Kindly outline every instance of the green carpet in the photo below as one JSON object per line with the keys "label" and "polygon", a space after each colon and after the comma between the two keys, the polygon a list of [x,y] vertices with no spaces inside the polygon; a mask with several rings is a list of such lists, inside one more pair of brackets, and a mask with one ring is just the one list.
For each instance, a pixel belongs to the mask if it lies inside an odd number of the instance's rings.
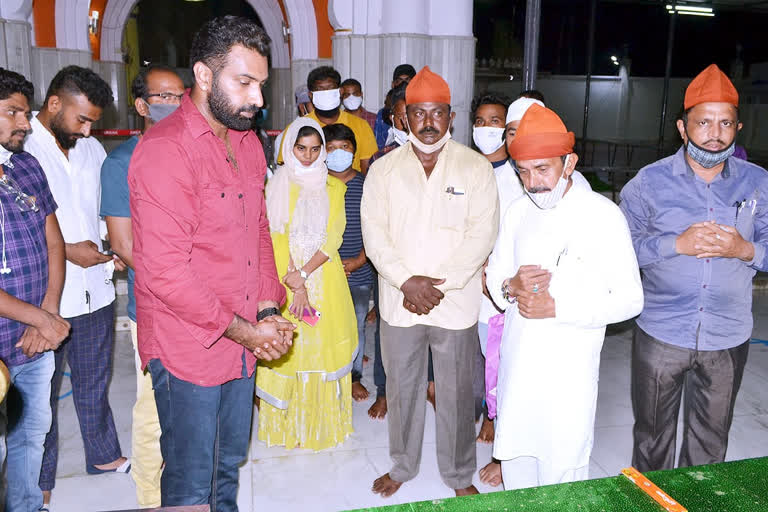
{"label": "green carpet", "polygon": [[[444,499],[360,510],[375,512],[591,512],[658,512],[665,510],[623,476],[512,491],[491,493],[459,498]],[[647,477],[691,512],[768,512],[768,457],[712,465],[646,473]]]}

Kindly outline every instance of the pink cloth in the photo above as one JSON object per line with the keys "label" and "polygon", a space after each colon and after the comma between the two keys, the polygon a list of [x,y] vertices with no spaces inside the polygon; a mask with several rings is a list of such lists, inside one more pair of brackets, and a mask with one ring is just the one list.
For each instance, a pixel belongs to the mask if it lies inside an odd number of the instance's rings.
{"label": "pink cloth", "polygon": [[489,318],[486,351],[485,379],[486,401],[489,419],[494,419],[496,416],[497,394],[497,386],[499,363],[499,355],[504,325],[505,318],[504,314],[499,314]]}

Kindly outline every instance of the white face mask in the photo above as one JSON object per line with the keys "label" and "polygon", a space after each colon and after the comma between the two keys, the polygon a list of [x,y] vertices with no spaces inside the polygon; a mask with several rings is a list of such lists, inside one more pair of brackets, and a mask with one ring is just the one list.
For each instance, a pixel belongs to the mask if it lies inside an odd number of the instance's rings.
{"label": "white face mask", "polygon": [[503,138],[504,134],[505,128],[488,127],[482,126],[484,127],[473,127],[473,141],[480,151],[485,155],[491,155],[503,146],[504,142]]}
{"label": "white face mask", "polygon": [[436,142],[432,144],[426,144],[419,140],[409,126],[407,127],[409,131],[408,136],[408,140],[418,149],[423,153],[430,154],[440,150],[447,142],[451,137],[452,120],[445,134]]}
{"label": "white face mask", "polygon": [[346,98],[342,101],[346,110],[353,111],[357,110],[362,104],[363,100],[362,96],[351,95]]}
{"label": "white face mask", "polygon": [[339,106],[341,102],[339,89],[331,89],[333,90],[317,91],[312,91],[312,102],[315,107],[320,110],[325,111],[333,110]]}
{"label": "white face mask", "polygon": [[548,192],[530,193],[526,187],[525,189],[526,193],[538,208],[545,210],[552,209],[557,205],[564,195],[568,184],[568,178],[565,173],[565,170],[568,164],[569,155],[567,155],[563,167],[563,172],[554,188]]}
{"label": "white face mask", "polygon": [[389,128],[386,146],[394,142],[401,146],[405,144],[408,140],[408,133],[402,130],[396,128],[393,126]]}

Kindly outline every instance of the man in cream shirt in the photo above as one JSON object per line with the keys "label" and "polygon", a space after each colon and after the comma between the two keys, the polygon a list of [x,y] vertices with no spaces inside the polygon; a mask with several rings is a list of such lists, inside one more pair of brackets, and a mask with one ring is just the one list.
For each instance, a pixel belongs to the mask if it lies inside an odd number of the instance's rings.
{"label": "man in cream shirt", "polygon": [[76,66],[68,66],[59,71],[50,84],[42,109],[31,121],[32,131],[26,142],[26,150],[39,160],[59,209],[55,212],[65,241],[66,274],[60,309],[62,315],[72,326],[70,336],[55,353],[55,371],[51,387],[52,427],[46,439],[40,485],[44,493],[44,505],[48,504],[55,481],[58,452],[57,404],[66,359],[70,366],[73,395],[86,454],[86,473],[93,474],[108,472],[127,472],[131,466],[122,455],[107,397],[107,386],[111,375],[114,340],[114,287],[112,281],[113,257],[102,253],[99,212],[100,200],[100,169],[106,154],[100,143],[89,135],[92,123],[100,119],[103,111],[113,100],[110,87],[94,71]]}
{"label": "man in cream shirt", "polygon": [[476,326],[480,307],[482,266],[494,244],[498,227],[498,193],[492,167],[485,157],[450,139],[450,126],[454,116],[450,110],[450,89],[445,81],[425,67],[411,81],[406,90],[407,118],[410,133],[408,142],[374,164],[366,180],[361,207],[362,230],[367,253],[379,272],[382,356],[386,373],[390,454],[393,460],[392,470],[374,482],[373,491],[386,497],[395,493],[403,483],[417,476],[421,457],[426,405],[423,399],[426,382],[428,348],[432,353],[436,386],[437,444],[438,465],[443,481],[459,495],[478,493],[472,482],[476,461],[473,397],[473,369],[477,338]]}

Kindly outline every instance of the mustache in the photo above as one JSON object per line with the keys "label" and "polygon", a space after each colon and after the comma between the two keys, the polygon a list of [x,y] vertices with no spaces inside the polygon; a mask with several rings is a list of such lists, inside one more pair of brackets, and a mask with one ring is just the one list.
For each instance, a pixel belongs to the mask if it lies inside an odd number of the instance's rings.
{"label": "mustache", "polygon": [[711,143],[714,142],[718,143],[723,146],[724,146],[728,145],[723,141],[719,139],[710,139],[703,143],[703,145],[706,145]]}
{"label": "mustache", "polygon": [[533,187],[529,189],[528,188],[528,192],[533,194],[538,193],[547,192],[551,192],[551,189],[547,187],[543,186],[539,186],[537,187]]}
{"label": "mustache", "polygon": [[238,115],[240,113],[251,113],[255,114],[259,112],[261,110],[259,106],[253,105],[247,105],[249,106],[245,106],[241,107],[238,111]]}
{"label": "mustache", "polygon": [[29,130],[17,129],[18,130],[14,130],[11,132],[11,136],[18,135],[22,135],[26,136]]}
{"label": "mustache", "polygon": [[432,133],[437,134],[439,134],[439,132],[436,128],[428,126],[419,131],[420,136],[421,135],[432,134]]}

